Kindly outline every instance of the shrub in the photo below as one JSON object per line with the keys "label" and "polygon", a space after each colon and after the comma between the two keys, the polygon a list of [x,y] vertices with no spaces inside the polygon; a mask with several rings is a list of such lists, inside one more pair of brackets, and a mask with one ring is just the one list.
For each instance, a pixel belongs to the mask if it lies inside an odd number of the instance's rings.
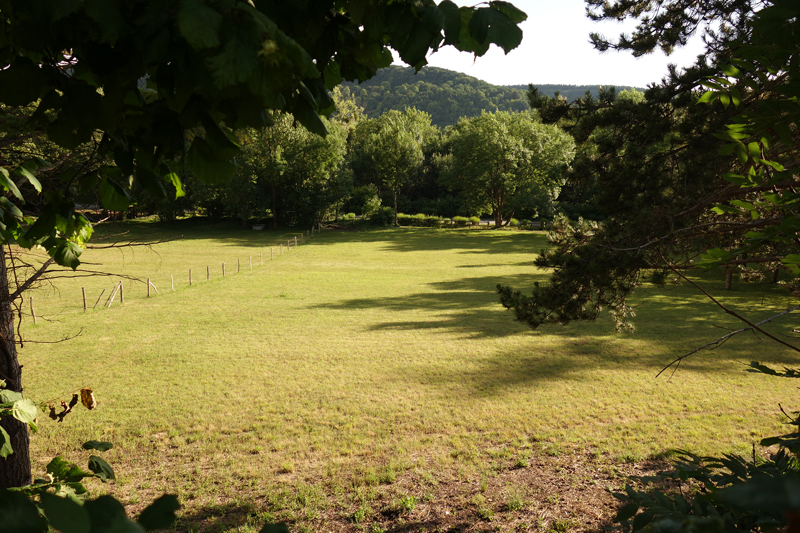
{"label": "shrub", "polygon": [[343,215],[342,214],[342,219],[345,220],[355,220],[356,218],[356,214],[351,212],[352,213],[347,213]]}
{"label": "shrub", "polygon": [[469,218],[460,216],[453,217],[453,221],[457,226],[462,227],[466,226],[471,222]]}
{"label": "shrub", "polygon": [[517,227],[521,224],[520,223],[517,219],[513,218],[511,218],[509,222],[509,225],[513,227]]}
{"label": "shrub", "polygon": [[376,212],[371,215],[369,220],[371,225],[382,226],[388,225],[394,223],[394,210],[390,207],[379,207]]}
{"label": "shrub", "polygon": [[440,227],[442,224],[442,218],[435,215],[425,216],[422,221],[422,225],[426,227]]}
{"label": "shrub", "polygon": [[476,216],[474,216],[469,218],[470,223],[474,225],[479,225],[480,223],[480,218]]}
{"label": "shrub", "polygon": [[420,213],[415,215],[410,215],[402,213],[398,213],[398,223],[402,226],[422,226],[424,221],[425,215]]}

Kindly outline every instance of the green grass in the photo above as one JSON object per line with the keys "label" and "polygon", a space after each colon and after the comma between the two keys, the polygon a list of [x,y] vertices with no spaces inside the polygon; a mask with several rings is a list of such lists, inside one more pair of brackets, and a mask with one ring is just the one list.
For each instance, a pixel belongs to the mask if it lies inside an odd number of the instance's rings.
{"label": "green grass", "polygon": [[[609,320],[528,330],[499,305],[494,287],[498,282],[523,288],[548,277],[532,265],[533,252],[546,245],[543,233],[475,230],[388,229],[365,232],[328,232],[270,261],[269,248],[296,235],[186,222],[176,225],[126,224],[131,236],[178,239],[151,248],[90,250],[83,257],[92,269],[151,279],[161,293],[148,299],[144,283],[125,281],[125,304],[82,312],[81,287],[86,287],[90,308],[103,287],[107,293],[120,278],[59,278],[33,292],[39,323],[23,318],[22,333],[29,341],[50,341],[81,334],[61,344],[26,343],[21,352],[27,395],[38,400],[68,398],[77,388],[92,386],[100,404],[96,411],[77,410],[60,425],[46,420],[31,443],[38,470],[57,453],[85,464],[81,443],[89,439],[110,440],[117,446],[104,455],[116,468],[119,482],[105,488],[136,508],[164,492],[176,492],[186,507],[185,524],[235,515],[287,520],[316,527],[335,516],[361,524],[394,501],[421,501],[424,494],[407,492],[408,486],[428,488],[451,475],[477,482],[484,475],[525,463],[532,454],[559,455],[587,449],[615,460],[639,460],[678,447],[705,453],[748,450],[752,443],[783,430],[776,406],[796,396],[796,383],[744,372],[751,358],[778,365],[793,361],[788,351],[748,335],[686,360],[672,379],[653,377],[669,360],[725,333],[713,326],[740,327],[692,289],[680,285],[639,291],[635,334],[616,334]],[[786,306],[784,294],[770,285],[739,285],[727,294],[720,280],[702,280],[727,304],[758,319]],[[194,285],[188,286],[188,268],[193,269]],[[205,266],[211,266],[211,281],[205,282]],[[218,530],[230,526],[220,518]]]}

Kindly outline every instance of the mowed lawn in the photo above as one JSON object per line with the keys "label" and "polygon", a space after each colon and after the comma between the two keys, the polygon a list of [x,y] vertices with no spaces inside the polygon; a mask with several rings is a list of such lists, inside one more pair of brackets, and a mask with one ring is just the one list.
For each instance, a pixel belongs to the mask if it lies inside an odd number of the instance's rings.
{"label": "mowed lawn", "polygon": [[[616,334],[610,319],[530,330],[497,302],[496,283],[525,288],[548,277],[532,265],[536,252],[547,245],[544,232],[394,228],[363,231],[324,231],[313,239],[290,232],[260,231],[186,221],[171,225],[132,223],[102,230],[137,238],[174,240],[148,247],[86,251],[86,268],[152,280],[159,292],[148,299],[144,283],[124,279],[124,304],[103,305],[118,278],[57,278],[33,292],[38,324],[25,314],[21,330],[27,341],[53,341],[81,334],[62,343],[26,342],[20,352],[27,396],[40,401],[67,399],[80,387],[93,387],[100,406],[93,412],[78,407],[61,424],[45,419],[31,443],[37,473],[57,454],[84,465],[88,455],[79,445],[90,439],[113,441],[115,448],[103,455],[117,471],[117,484],[92,486],[94,491],[110,491],[135,510],[165,491],[179,494],[188,517],[209,511],[244,506],[252,519],[293,520],[299,529],[320,530],[336,516],[363,530],[381,506],[367,504],[380,496],[372,487],[403,486],[402,496],[424,502],[425,494],[413,492],[451,475],[478,483],[507,467],[523,467],[538,454],[591,454],[608,463],[641,461],[677,447],[703,453],[748,452],[753,442],[784,431],[777,404],[792,409],[797,384],[745,371],[751,359],[779,366],[794,361],[789,351],[745,333],[716,350],[699,353],[686,360],[672,378],[654,375],[673,358],[740,326],[689,286],[643,287],[637,296],[636,334]],[[699,280],[727,304],[757,320],[786,308],[788,301],[777,286],[738,284],[728,293],[715,277]],[[89,311],[83,313],[80,287],[86,287]],[[296,235],[301,244],[287,253],[284,245]],[[790,331],[786,323],[771,327],[778,334]],[[106,290],[95,310],[91,309],[102,289]]]}

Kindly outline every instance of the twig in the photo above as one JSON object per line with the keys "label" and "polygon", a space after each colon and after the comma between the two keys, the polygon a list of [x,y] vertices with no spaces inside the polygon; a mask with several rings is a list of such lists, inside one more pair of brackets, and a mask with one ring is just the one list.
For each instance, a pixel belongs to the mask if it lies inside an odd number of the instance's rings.
{"label": "twig", "polygon": [[677,358],[664,367],[656,376],[657,377],[674,365],[676,371],[682,360],[710,346],[719,346],[733,336],[739,333],[747,331],[759,331],[767,337],[795,351],[800,352],[799,348],[781,340],[761,328],[760,326],[792,312],[800,308],[800,304],[786,310],[762,321],[757,323],[753,323],[739,314],[723,305],[704,289],[677,270],[667,260],[665,262],[673,272],[699,290],[726,313],[731,315],[748,325],[749,327],[736,330],[720,338]]}

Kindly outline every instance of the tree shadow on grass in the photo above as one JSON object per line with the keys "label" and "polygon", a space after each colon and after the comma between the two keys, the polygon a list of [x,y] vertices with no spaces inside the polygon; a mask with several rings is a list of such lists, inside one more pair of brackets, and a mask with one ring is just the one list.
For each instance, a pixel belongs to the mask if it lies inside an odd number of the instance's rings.
{"label": "tree shadow on grass", "polygon": [[163,239],[186,240],[212,240],[226,246],[260,248],[279,245],[297,237],[299,244],[327,245],[345,243],[385,243],[385,250],[389,252],[404,252],[446,250],[462,250],[466,253],[477,254],[499,254],[537,252],[548,245],[543,232],[528,232],[456,229],[408,228],[367,228],[357,231],[324,230],[306,238],[300,236],[307,234],[308,229],[286,227],[257,231],[233,222],[212,222],[207,219],[197,218],[165,223],[145,222],[113,222],[97,226],[94,239],[101,239],[105,236],[125,234],[122,239],[134,238],[154,242]]}
{"label": "tree shadow on grass", "polygon": [[174,531],[208,531],[213,532],[234,530],[248,523],[250,518],[255,516],[258,510],[254,503],[245,502],[242,503],[211,504],[199,507],[194,507],[180,516],[174,526]]}
{"label": "tree shadow on grass", "polygon": [[[439,330],[443,333],[461,333],[467,338],[486,338],[528,334],[533,339],[546,336],[559,336],[561,342],[574,342],[583,346],[588,340],[628,338],[653,345],[650,354],[636,354],[636,363],[655,368],[721,337],[731,331],[746,327],[743,323],[725,314],[709,300],[693,288],[684,286],[668,288],[640,287],[635,302],[634,333],[616,333],[611,318],[604,312],[593,322],[574,322],[567,325],[544,325],[533,331],[525,324],[515,321],[513,314],[500,306],[496,287],[498,283],[526,290],[536,281],[547,281],[547,272],[509,276],[466,277],[458,280],[428,283],[429,290],[392,298],[354,298],[317,306],[326,309],[378,308],[390,311],[400,319],[367,326],[370,331],[395,330]],[[788,365],[798,365],[798,354],[771,341],[761,339],[750,332],[733,337],[728,343],[714,350],[705,350],[693,356],[690,360],[738,359],[747,362],[762,358]],[[739,308],[752,319],[762,319],[784,309],[780,291],[770,289],[771,305],[752,306],[753,294],[763,294],[764,288],[751,287],[736,294],[725,295],[729,306]],[[771,334],[782,335],[792,320],[764,326]],[[597,352],[607,353],[615,348],[592,349]],[[418,318],[420,310],[425,312],[425,318]]]}
{"label": "tree shadow on grass", "polygon": [[432,290],[397,297],[383,298],[355,298],[314,306],[316,308],[339,310],[348,310],[356,308],[378,308],[387,310],[399,316],[421,310],[427,311],[427,316],[434,314],[436,318],[400,320],[380,323],[367,327],[369,331],[396,330],[437,329],[445,333],[459,332],[470,338],[500,337],[528,332],[527,326],[514,321],[512,316],[500,306],[496,288],[497,283],[529,286],[535,281],[543,281],[547,275],[543,274],[524,274],[512,276],[491,276],[468,278],[456,281],[430,283],[426,285]]}

